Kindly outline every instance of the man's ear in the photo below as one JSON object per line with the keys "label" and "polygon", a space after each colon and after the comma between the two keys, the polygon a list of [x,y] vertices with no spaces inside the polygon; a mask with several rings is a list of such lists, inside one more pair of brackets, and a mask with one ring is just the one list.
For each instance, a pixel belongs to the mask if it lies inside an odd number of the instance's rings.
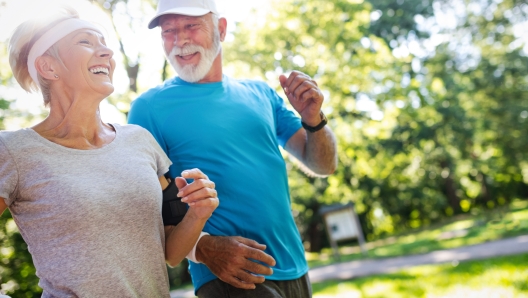
{"label": "man's ear", "polygon": [[40,75],[42,77],[48,80],[57,80],[58,78],[56,63],[56,59],[52,57],[48,56],[38,56],[35,62],[35,66],[37,71]]}
{"label": "man's ear", "polygon": [[227,23],[226,19],[222,17],[223,18],[219,18],[218,26],[220,37],[220,41],[224,42],[226,34]]}

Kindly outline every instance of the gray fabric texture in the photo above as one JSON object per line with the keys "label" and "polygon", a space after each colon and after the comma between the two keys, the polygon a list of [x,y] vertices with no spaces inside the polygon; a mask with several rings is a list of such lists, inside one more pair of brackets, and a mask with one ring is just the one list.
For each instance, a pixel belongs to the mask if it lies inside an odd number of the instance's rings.
{"label": "gray fabric texture", "polygon": [[167,172],[170,162],[150,133],[141,127],[133,125],[122,126],[115,124],[116,136],[111,143],[101,148],[92,150],[80,150],[63,147],[44,138],[30,128],[11,132],[0,131],[0,197],[4,198],[32,256],[43,291],[43,297],[170,297],[164,254],[164,229],[161,216],[162,194],[158,177]]}

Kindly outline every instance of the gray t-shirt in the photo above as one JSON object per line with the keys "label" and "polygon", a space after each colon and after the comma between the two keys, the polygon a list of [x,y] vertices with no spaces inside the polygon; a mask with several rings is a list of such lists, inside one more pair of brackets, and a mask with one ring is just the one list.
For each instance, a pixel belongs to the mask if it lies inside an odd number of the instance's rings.
{"label": "gray t-shirt", "polygon": [[41,286],[44,291],[43,297],[170,297],[164,254],[164,229],[161,216],[162,194],[158,178],[169,170],[170,161],[149,132],[139,126],[131,125],[122,126],[115,124],[116,136],[111,143],[101,148],[92,150],[79,150],[61,146],[42,137],[31,128],[10,132],[0,131],[0,197],[6,198],[6,202],[33,258]]}

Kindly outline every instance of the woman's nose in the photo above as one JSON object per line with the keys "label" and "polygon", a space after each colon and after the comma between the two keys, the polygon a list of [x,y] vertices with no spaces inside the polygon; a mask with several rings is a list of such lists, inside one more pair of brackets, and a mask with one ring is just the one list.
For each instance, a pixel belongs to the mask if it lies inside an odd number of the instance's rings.
{"label": "woman's nose", "polygon": [[100,49],[99,56],[104,58],[109,57],[107,58],[112,58],[114,53],[110,48],[105,45],[101,45]]}

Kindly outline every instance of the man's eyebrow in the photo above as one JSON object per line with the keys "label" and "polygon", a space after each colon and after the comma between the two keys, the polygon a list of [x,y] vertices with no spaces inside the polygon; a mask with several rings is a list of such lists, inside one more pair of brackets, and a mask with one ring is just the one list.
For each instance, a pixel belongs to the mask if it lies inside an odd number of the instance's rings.
{"label": "man's eyebrow", "polygon": [[185,19],[188,20],[199,20],[203,19],[204,16],[186,16]]}
{"label": "man's eyebrow", "polygon": [[[184,16],[183,20],[186,21],[202,21],[204,20],[204,16]],[[169,21],[167,20],[165,20],[161,22],[160,21],[160,25],[162,25]]]}

